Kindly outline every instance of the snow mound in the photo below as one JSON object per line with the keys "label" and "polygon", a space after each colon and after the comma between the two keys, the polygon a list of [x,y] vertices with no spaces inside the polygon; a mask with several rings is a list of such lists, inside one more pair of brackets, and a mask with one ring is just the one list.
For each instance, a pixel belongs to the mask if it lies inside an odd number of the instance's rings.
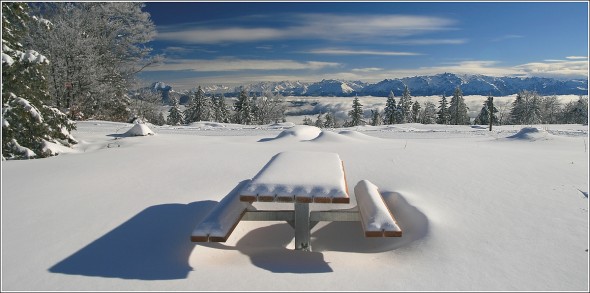
{"label": "snow mound", "polygon": [[309,141],[314,142],[351,142],[353,139],[349,137],[336,133],[329,131],[322,131],[317,137]]}
{"label": "snow mound", "polygon": [[[392,237],[374,238],[369,241],[364,236],[361,227],[358,223],[350,222],[332,222],[318,229],[312,233],[314,238],[313,247],[314,251],[336,251],[360,253],[371,253],[391,251],[405,247],[426,237],[429,232],[429,218],[419,209],[410,203],[401,193],[392,191],[381,191],[383,201],[394,216],[403,231],[403,237]],[[355,230],[355,234],[350,232]]]}
{"label": "snow mound", "polygon": [[360,140],[381,140],[380,138],[371,136],[363,133],[351,130],[346,130],[338,132],[340,135]]}
{"label": "snow mound", "polygon": [[125,136],[142,136],[153,135],[155,134],[147,125],[143,124],[136,124],[123,135]]}
{"label": "snow mound", "polygon": [[278,135],[274,138],[260,140],[260,142],[272,141],[277,140],[288,140],[295,139],[301,141],[308,141],[313,139],[319,136],[322,131],[318,127],[302,125],[298,125],[291,128],[284,130]]}
{"label": "snow mound", "polygon": [[533,141],[541,139],[549,139],[550,134],[545,130],[533,127],[527,127],[523,128],[515,134],[507,137],[507,138],[511,139],[522,140],[526,140]]}

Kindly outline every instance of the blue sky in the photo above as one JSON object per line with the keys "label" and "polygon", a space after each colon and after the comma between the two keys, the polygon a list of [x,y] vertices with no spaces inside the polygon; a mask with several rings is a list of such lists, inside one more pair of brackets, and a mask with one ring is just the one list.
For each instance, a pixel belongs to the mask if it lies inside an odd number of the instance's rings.
{"label": "blue sky", "polygon": [[144,10],[150,13],[158,32],[154,41],[150,43],[155,52],[165,56],[164,62],[143,72],[140,77],[146,81],[163,81],[179,88],[190,88],[203,84],[242,84],[263,81],[318,81],[324,79],[358,80],[376,82],[384,79],[449,72],[460,74],[482,74],[496,76],[536,76],[566,78],[588,78],[588,4],[584,2],[322,2],[171,2],[147,2]]}

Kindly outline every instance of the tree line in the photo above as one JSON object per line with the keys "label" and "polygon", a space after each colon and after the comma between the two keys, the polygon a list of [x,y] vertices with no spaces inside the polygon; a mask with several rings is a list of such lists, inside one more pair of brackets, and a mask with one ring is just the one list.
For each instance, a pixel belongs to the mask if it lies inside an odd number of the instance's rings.
{"label": "tree line", "polygon": [[207,96],[199,85],[198,90],[189,93],[189,99],[184,110],[181,110],[178,100],[174,97],[171,97],[171,106],[168,112],[166,123],[170,125],[178,125],[201,121],[210,121],[224,123],[232,123],[248,125],[255,124],[265,124],[283,122],[285,121],[285,116],[286,104],[283,96],[269,92],[265,92],[260,96],[256,97],[252,97],[244,90],[241,91],[233,105],[228,105],[224,96]]}
{"label": "tree line", "polygon": [[578,101],[572,101],[562,104],[556,95],[542,97],[533,91],[520,91],[508,110],[501,111],[494,105],[492,96],[488,97],[477,116],[472,122],[468,114],[468,110],[460,87],[456,88],[449,100],[444,94],[440,99],[437,107],[431,100],[421,103],[413,100],[407,85],[401,97],[397,101],[392,91],[388,96],[385,107],[382,112],[378,109],[371,109],[371,115],[367,118],[358,97],[353,98],[352,108],[348,113],[347,120],[342,123],[337,122],[333,113],[320,113],[314,122],[310,117],[304,117],[303,124],[325,128],[348,127],[362,125],[385,125],[409,123],[459,125],[500,125],[513,124],[520,125],[543,124],[588,124],[588,96],[579,96]]}

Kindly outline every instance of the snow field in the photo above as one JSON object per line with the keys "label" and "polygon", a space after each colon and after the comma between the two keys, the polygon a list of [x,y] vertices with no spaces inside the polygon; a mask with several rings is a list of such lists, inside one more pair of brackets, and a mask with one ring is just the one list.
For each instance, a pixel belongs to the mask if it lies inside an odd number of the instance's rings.
{"label": "snow field", "polygon": [[[46,159],[2,162],[2,290],[403,290],[588,290],[588,127],[578,125],[533,125],[537,130],[520,136],[521,126],[495,126],[493,132],[469,126],[421,125],[417,124],[326,130],[298,139],[310,129],[285,126],[168,127],[149,126],[157,136],[117,137],[133,125],[99,121],[79,122],[74,135],[81,142],[73,152]],[[321,223],[312,230],[312,253],[293,251],[293,230],[287,223],[240,222],[226,243],[194,245],[189,238],[192,230],[224,196],[258,173],[273,155],[285,151],[321,151],[338,153],[344,162],[349,190],[360,180],[367,179],[377,186],[404,232],[401,238],[373,239],[365,238],[359,223]],[[281,136],[282,131],[296,132],[294,136]],[[351,204],[344,208],[352,208],[357,204],[351,194]]]}

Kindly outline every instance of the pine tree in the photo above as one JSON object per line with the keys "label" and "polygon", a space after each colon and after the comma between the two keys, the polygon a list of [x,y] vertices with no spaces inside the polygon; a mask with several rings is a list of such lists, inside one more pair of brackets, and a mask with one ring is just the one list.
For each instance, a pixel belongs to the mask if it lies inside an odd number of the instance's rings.
{"label": "pine tree", "polygon": [[171,108],[169,109],[169,113],[167,119],[167,124],[172,125],[179,125],[184,121],[182,113],[179,108],[178,102],[176,98],[174,97],[170,97]]}
{"label": "pine tree", "polygon": [[214,118],[216,122],[227,123],[229,123],[229,110],[226,103],[225,104],[225,99],[223,95],[221,97],[215,98],[213,103],[214,105]]}
{"label": "pine tree", "polygon": [[200,85],[197,90],[193,95],[190,103],[185,111],[185,122],[186,124],[198,121],[208,121],[211,117],[211,110],[210,99],[205,96],[205,94]]}
{"label": "pine tree", "polygon": [[[489,125],[490,123],[490,116],[492,119],[492,124],[496,124],[497,125],[499,120],[498,119],[495,113],[497,113],[498,109],[494,106],[493,101],[493,97],[490,96],[484,103],[480,112],[474,121],[474,124],[479,125]],[[490,111],[491,108],[491,113]]]}
{"label": "pine tree", "polygon": [[412,97],[410,94],[410,90],[407,85],[404,88],[404,92],[401,97],[399,101],[398,108],[400,112],[401,116],[401,123],[411,123],[413,122],[412,117]]}
{"label": "pine tree", "polygon": [[572,122],[578,124],[582,124],[587,125],[588,123],[588,99],[587,97],[579,96],[579,99],[576,101],[569,114],[569,116]]}
{"label": "pine tree", "polygon": [[410,92],[407,86],[408,85],[406,85],[398,106],[401,112],[401,115],[402,123],[409,123],[413,122],[412,117],[411,106],[412,108],[412,98],[410,94]]}
{"label": "pine tree", "polygon": [[390,91],[390,93],[386,102],[386,106],[385,107],[383,117],[384,115],[384,124],[388,125],[395,124],[396,122],[396,117],[397,107],[393,91]]}
{"label": "pine tree", "polygon": [[554,124],[559,123],[559,114],[562,110],[562,106],[558,100],[557,96],[553,95],[554,96],[549,96],[542,98],[540,103],[542,122],[540,123],[549,124]]}
{"label": "pine tree", "polygon": [[49,61],[46,57],[33,50],[25,50],[21,42],[28,32],[28,28],[32,20],[28,13],[30,7],[25,3],[19,2],[3,3],[2,2],[2,158],[17,159],[23,159],[56,155],[49,147],[48,142],[69,146],[78,142],[70,134],[71,130],[75,129],[75,124],[69,120],[65,114],[50,105],[50,98],[44,74]]}
{"label": "pine tree", "polygon": [[516,98],[512,105],[511,114],[511,122],[514,124],[526,125],[527,124],[537,124],[542,121],[541,114],[541,100],[536,92],[532,92],[524,90],[518,93]]}
{"label": "pine tree", "polygon": [[439,103],[439,108],[438,106],[439,111],[437,113],[437,123],[440,124],[448,125],[450,122],[450,117],[448,109],[448,103],[445,95],[443,93],[443,95]]}
{"label": "pine tree", "polygon": [[254,120],[251,98],[247,94],[244,88],[240,93],[237,100],[234,105],[235,113],[235,122],[240,124],[251,125]]}
{"label": "pine tree", "polygon": [[310,118],[306,116],[307,117],[304,117],[303,121],[303,125],[312,126],[314,125],[314,123],[311,118]]}
{"label": "pine tree", "polygon": [[461,89],[457,87],[450,102],[449,108],[450,124],[455,125],[466,125],[470,124],[470,120],[467,111],[468,109],[465,103]]}
{"label": "pine tree", "polygon": [[420,120],[420,114],[421,106],[419,102],[417,101],[415,101],[412,105],[412,109],[411,107],[412,113],[412,121],[415,122],[419,122]]}
{"label": "pine tree", "polygon": [[336,121],[334,116],[332,113],[328,112],[327,114],[326,112],[324,126],[326,128],[335,128],[336,126]]}
{"label": "pine tree", "polygon": [[363,119],[363,111],[362,106],[363,106],[359,101],[358,97],[355,97],[353,101],[353,108],[348,114],[351,119],[348,124],[350,126],[356,126],[361,125],[365,123]]}
{"label": "pine tree", "polygon": [[432,124],[436,123],[437,117],[436,109],[436,105],[433,103],[429,101],[428,100],[425,104],[420,116],[420,120],[422,124]]}
{"label": "pine tree", "polygon": [[377,126],[381,125],[382,119],[381,114],[378,109],[374,109],[376,110],[371,110],[371,117],[372,117],[371,121],[371,125],[373,126]]}
{"label": "pine tree", "polygon": [[317,117],[316,121],[315,121],[314,125],[319,128],[323,128],[325,125],[322,115],[322,113],[320,112]]}
{"label": "pine tree", "polygon": [[516,97],[513,103],[512,104],[512,108],[510,114],[510,120],[512,124],[519,124],[517,125],[523,124],[523,123],[525,119],[524,117],[525,113],[525,103],[521,92],[519,92]]}

